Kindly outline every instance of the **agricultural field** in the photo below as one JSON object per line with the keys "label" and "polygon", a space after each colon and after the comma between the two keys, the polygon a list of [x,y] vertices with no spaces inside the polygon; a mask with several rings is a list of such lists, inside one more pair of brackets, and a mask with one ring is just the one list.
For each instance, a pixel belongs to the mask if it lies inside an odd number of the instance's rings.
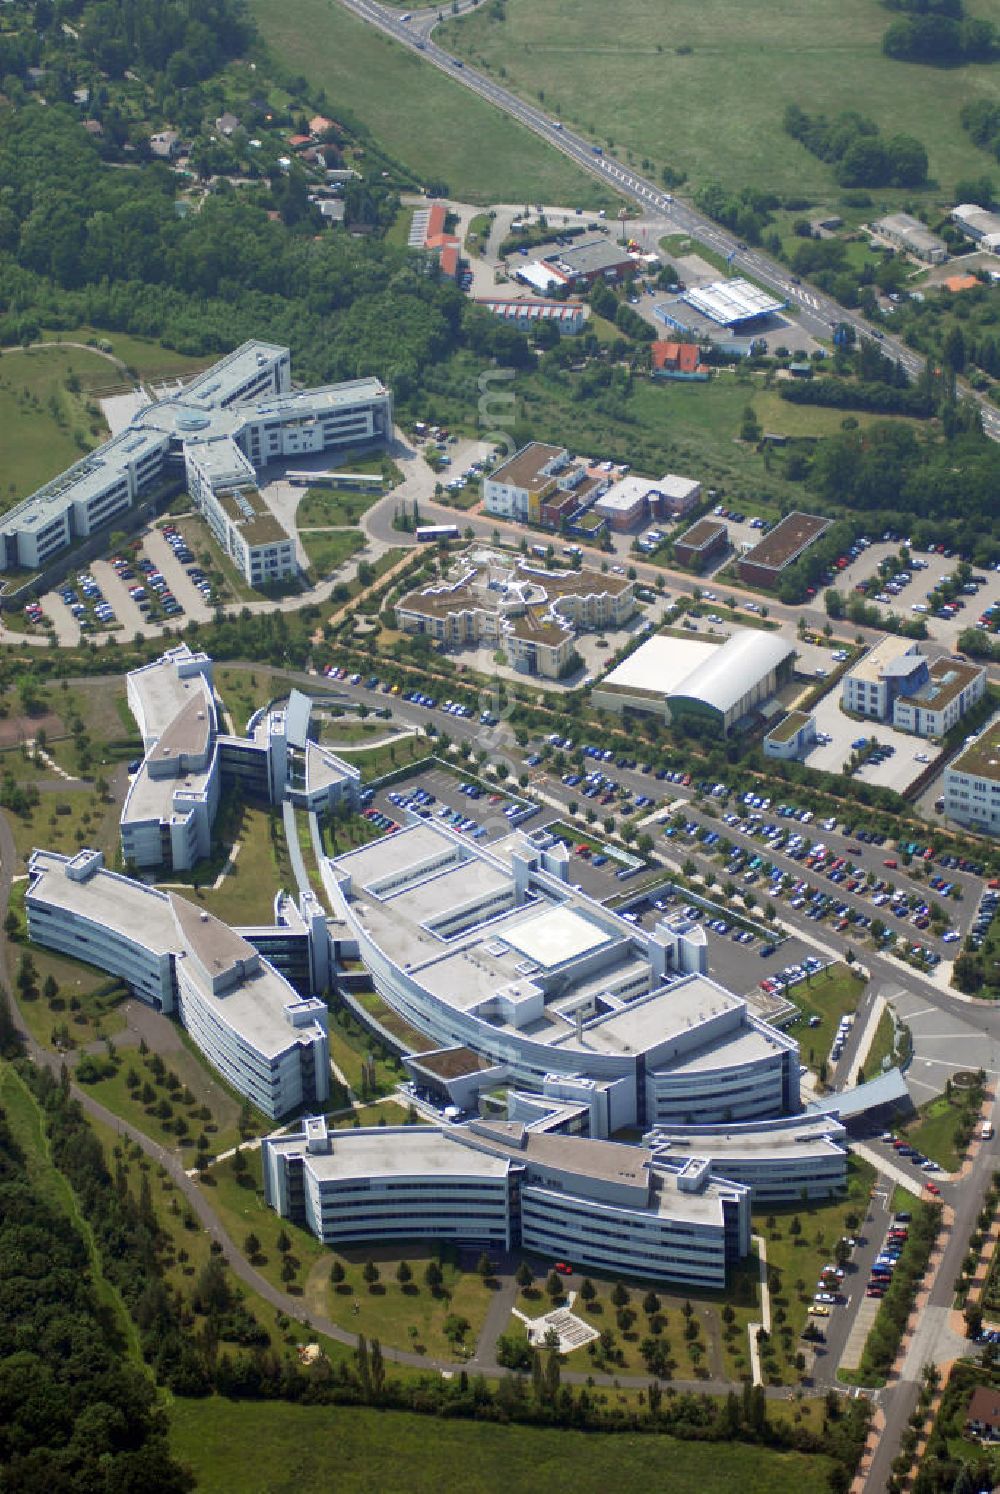
{"label": "agricultural field", "polygon": [[[751,0],[736,12],[723,0],[682,0],[666,9],[654,0],[610,6],[602,0],[508,0],[504,7],[484,6],[441,27],[435,35],[441,45],[491,72],[532,102],[639,165],[648,160],[657,176],[664,165],[686,173],[693,188],[714,180],[735,191],[749,184],[821,203],[837,201],[832,170],[783,132],[783,113],[789,102],[829,116],[851,109],[873,118],[887,137],[903,132],[919,138],[929,154],[931,178],[946,195],[956,180],[989,169],[990,158],[975,148],[959,123],[960,106],[976,100],[1000,101],[1000,72],[986,64],[955,70],[890,60],[883,55],[880,42],[893,15],[874,0],[845,0],[840,6],[819,6],[812,0],[791,0],[778,12],[764,0]],[[998,0],[983,0],[974,14],[995,24],[1000,18]],[[721,129],[711,125],[714,100],[725,100]],[[890,206],[899,193],[879,192],[879,206]]]}
{"label": "agricultural field", "polygon": [[570,1468],[575,1494],[606,1494],[607,1488],[663,1484],[663,1468],[668,1468],[672,1487],[699,1490],[701,1494],[797,1494],[802,1488],[825,1488],[832,1461],[823,1457],[780,1453],[739,1444],[685,1442],[668,1437],[625,1434],[610,1436],[560,1429],[509,1428],[485,1422],[435,1421],[410,1413],[255,1402],[252,1437],[247,1436],[245,1406],[216,1397],[203,1400],[174,1400],[170,1411],[172,1451],[195,1472],[201,1494],[227,1494],[235,1487],[248,1494],[283,1494],[335,1485],[342,1494],[405,1488],[411,1494],[440,1494],[443,1470],[460,1470],[462,1494],[534,1494],[538,1489],[563,1486]]}
{"label": "agricultural field", "polygon": [[596,182],[534,136],[416,56],[326,0],[302,0],[293,10],[279,0],[254,0],[250,8],[264,39],[284,67],[323,87],[345,113],[368,126],[383,148],[426,180],[447,183],[449,192],[459,200],[562,203],[591,207],[610,206],[613,200]]}

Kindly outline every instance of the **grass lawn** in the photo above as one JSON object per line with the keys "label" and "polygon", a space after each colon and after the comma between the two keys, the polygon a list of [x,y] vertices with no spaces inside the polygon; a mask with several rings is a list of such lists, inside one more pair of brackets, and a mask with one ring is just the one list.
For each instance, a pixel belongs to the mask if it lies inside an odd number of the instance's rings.
{"label": "grass lawn", "polygon": [[341,529],[300,531],[299,536],[309,562],[309,572],[318,578],[326,578],[366,545],[366,539],[359,529]]}
{"label": "grass lawn", "polygon": [[[165,1046],[161,1055],[165,1068],[164,1081],[157,1080],[150,1062],[156,1055],[141,1055],[137,1049],[121,1049],[116,1073],[87,1086],[87,1091],[115,1114],[141,1128],[148,1135],[167,1146],[181,1146],[188,1166],[194,1165],[197,1137],[204,1131],[212,1155],[229,1149],[238,1142],[241,1103],[195,1052],[181,1041],[179,1029],[177,1046]],[[181,1117],[187,1123],[182,1143],[176,1126]],[[139,1087],[128,1084],[131,1070],[140,1077]],[[179,1084],[172,1088],[165,1082],[172,1072]]]}
{"label": "grass lawn", "polygon": [[0,364],[0,509],[5,510],[75,462],[109,434],[101,412],[87,413],[88,385],[121,383],[121,375],[111,363],[94,351],[55,347],[26,350],[6,348]]}
{"label": "grass lawn", "polygon": [[329,718],[322,724],[320,741],[335,751],[339,745],[353,747],[360,745],[371,745],[375,739],[393,735],[398,731],[398,727],[384,720],[374,719],[359,720],[351,716]]}
{"label": "grass lawn", "polygon": [[[326,1316],[346,1330],[380,1338],[382,1344],[419,1350],[421,1345],[429,1354],[449,1357],[455,1351],[443,1328],[451,1313],[468,1320],[465,1342],[473,1348],[489,1304],[491,1291],[475,1272],[463,1272],[447,1254],[441,1263],[444,1276],[442,1292],[434,1297],[423,1280],[427,1263],[437,1255],[426,1242],[396,1242],[383,1248],[375,1243],[337,1252],[325,1247],[308,1231],[280,1218],[263,1200],[260,1151],[246,1152],[245,1182],[239,1181],[229,1160],[212,1168],[204,1185],[212,1205],[235,1240],[241,1244],[250,1230],[258,1237],[262,1250],[255,1267],[274,1285],[301,1297],[306,1314]],[[290,1254],[297,1263],[296,1277],[290,1284],[282,1280],[283,1259],[277,1241],[283,1231],[291,1242]],[[369,1258],[379,1266],[380,1278],[371,1292],[361,1272]],[[404,1258],[411,1267],[413,1279],[405,1291],[396,1278],[396,1268]],[[335,1258],[344,1266],[345,1280],[334,1288],[329,1275]]]}
{"label": "grass lawn", "polygon": [[202,1494],[293,1494],[334,1484],[344,1494],[407,1490],[412,1494],[438,1494],[453,1476],[465,1494],[522,1494],[564,1486],[570,1469],[575,1494],[605,1494],[609,1487],[662,1485],[667,1467],[671,1488],[710,1494],[797,1494],[803,1488],[825,1488],[830,1459],[724,1443],[699,1444],[666,1437],[625,1434],[605,1436],[565,1429],[508,1428],[481,1421],[435,1420],[409,1413],[260,1402],[253,1404],[253,1436],[248,1436],[247,1407],[219,1398],[189,1401],[178,1399],[171,1404],[171,1442],[174,1453],[195,1471]]}
{"label": "grass lawn", "polygon": [[[350,1087],[362,1099],[380,1099],[392,1094],[405,1073],[398,1062],[378,1056],[376,1049],[383,1049],[380,1040],[361,1028],[353,1015],[346,1011],[342,1013],[332,1013],[329,1028],[329,1044],[332,1061],[345,1076]],[[362,1061],[373,1054],[375,1065],[375,1082],[373,1088],[364,1089],[362,1083]]]}
{"label": "grass lawn", "polygon": [[383,148],[427,181],[445,181],[451,194],[462,201],[562,203],[595,207],[612,205],[615,199],[565,157],[420,58],[325,0],[304,0],[292,11],[279,0],[254,0],[250,8],[264,39],[287,69],[324,88],[346,113],[366,123]]}
{"label": "grass lawn", "polygon": [[288,677],[263,665],[259,671],[236,666],[224,666],[216,669],[214,677],[216,690],[232,717],[238,733],[243,733],[251,715],[270,700],[288,696],[295,683]]}
{"label": "grass lawn", "polygon": [[[128,993],[125,986],[95,967],[32,944],[23,946],[29,950],[36,970],[39,995],[31,1001],[19,995],[19,1005],[25,1024],[36,1041],[47,1047],[54,1047],[53,1035],[56,1029],[68,1029],[69,1043],[79,1047],[102,1037],[113,1037],[125,1027],[125,1019],[122,1007]],[[14,888],[10,905],[16,912],[23,908],[23,883]],[[56,995],[46,999],[43,988],[50,976],[59,988]],[[66,1046],[65,1032],[60,1031],[60,1046]]]}
{"label": "grass lawn", "polygon": [[[653,1289],[658,1302],[652,1315],[644,1307],[649,1284],[624,1281],[630,1300],[627,1306],[635,1320],[624,1330],[618,1320],[618,1308],[611,1298],[618,1278],[587,1271],[598,1294],[587,1304],[578,1295],[572,1310],[606,1336],[606,1346],[597,1341],[568,1357],[568,1367],[581,1372],[640,1374],[648,1373],[640,1345],[650,1337],[658,1340],[670,1358],[670,1378],[681,1380],[723,1377],[737,1379],[749,1369],[746,1325],[758,1313],[759,1295],[758,1261],[755,1254],[731,1273],[727,1292],[672,1292],[659,1285]],[[531,1318],[541,1317],[552,1308],[544,1286],[549,1263],[536,1263],[536,1283],[518,1294],[517,1308]],[[506,1332],[523,1337],[525,1326],[513,1317]],[[733,1322],[725,1325],[720,1314],[727,1303],[732,1308]],[[687,1327],[686,1302],[691,1306],[690,1322],[697,1325],[697,1333]]]}
{"label": "grass lawn", "polygon": [[[266,810],[242,804],[235,809],[239,817],[233,830],[240,847],[236,859],[218,890],[206,886],[182,895],[230,924],[243,926],[273,922],[274,894],[281,886],[294,892],[295,886],[280,816],[276,820],[276,838],[271,837],[271,814]],[[170,882],[173,878],[167,874],[163,880]]]}
{"label": "grass lawn", "polygon": [[[84,327],[69,331],[44,331],[40,340],[48,341],[70,340],[84,343],[89,339],[98,339],[108,347],[113,355],[124,362],[144,380],[189,378],[215,361],[214,357],[192,357],[173,350],[154,340],[128,334]],[[110,364],[103,360],[108,372],[103,382],[115,376]]]}
{"label": "grass lawn", "polygon": [[[815,1070],[827,1060],[841,1017],[854,1013],[865,991],[865,983],[853,975],[844,964],[837,964],[791,987],[785,994],[799,1009],[803,1019],[795,1027],[794,1034],[800,1042],[803,1061]],[[808,1027],[809,1019],[815,1017],[820,1019],[816,1027]]]}
{"label": "grass lawn", "polygon": [[[832,170],[784,132],[782,120],[789,102],[831,116],[852,108],[875,120],[887,138],[901,131],[921,139],[930,157],[930,176],[947,192],[958,177],[987,168],[987,161],[960,126],[959,104],[1000,100],[1000,78],[988,64],[956,70],[918,66],[885,58],[880,44],[888,23],[885,10],[867,0],[845,0],[840,6],[821,8],[807,0],[792,0],[782,8],[779,25],[767,0],[751,0],[735,14],[725,0],[682,0],[667,10],[655,0],[629,0],[628,6],[609,6],[602,0],[507,0],[501,24],[487,6],[441,27],[434,38],[444,47],[504,75],[505,84],[535,102],[543,89],[545,110],[626,157],[651,158],[654,176],[665,163],[686,172],[695,186],[714,180],[736,191],[750,183],[817,202],[838,200]],[[726,128],[706,128],[713,99],[727,99]],[[997,0],[987,0],[976,13],[995,23],[1000,17]],[[901,194],[879,190],[877,205],[889,207]]]}
{"label": "grass lawn", "polygon": [[27,856],[37,847],[73,855],[83,844],[101,849],[108,865],[113,865],[119,840],[119,809],[113,801],[104,803],[93,790],[68,786],[64,789],[42,792],[39,803],[22,814],[8,815],[18,854],[17,872],[25,870]]}
{"label": "grass lawn", "polygon": [[964,1153],[959,1151],[956,1136],[962,1117],[958,1094],[952,1099],[943,1094],[920,1107],[917,1120],[908,1126],[898,1128],[898,1134],[905,1135],[908,1142],[947,1171],[955,1171],[960,1166]]}
{"label": "grass lawn", "polygon": [[883,1059],[893,1059],[895,1052],[895,1024],[891,1011],[887,1008],[882,1014],[875,1032],[869,1052],[864,1062],[864,1069],[867,1077],[874,1077],[883,1071]]}
{"label": "grass lawn", "polygon": [[[338,491],[315,488],[306,492],[296,511],[296,525],[302,528],[357,525],[362,516],[384,496],[381,491],[354,492]],[[350,466],[352,470],[368,470],[360,464]],[[371,470],[381,470],[380,464]]]}
{"label": "grass lawn", "polygon": [[[164,1169],[153,1166],[137,1146],[123,1140],[113,1128],[91,1120],[90,1125],[102,1143],[112,1171],[121,1159],[132,1192],[138,1196],[142,1173],[149,1179],[153,1203],[161,1229],[169,1239],[165,1260],[167,1287],[189,1294],[197,1274],[209,1259],[209,1236],[198,1226],[196,1218]],[[231,1277],[231,1285],[243,1298],[247,1306],[271,1334],[274,1346],[317,1340],[329,1358],[337,1360],[351,1356],[351,1351],[338,1343],[294,1322],[285,1326],[279,1323],[277,1310],[255,1291]],[[242,1245],[243,1233],[235,1238]]]}
{"label": "grass lawn", "polygon": [[[851,1234],[865,1216],[876,1170],[853,1155],[848,1163],[848,1187],[844,1196],[828,1203],[811,1202],[785,1206],[765,1205],[754,1211],[754,1231],[765,1239],[769,1270],[777,1270],[781,1280],[780,1290],[772,1295],[772,1343],[784,1380],[795,1375],[789,1364],[800,1347],[799,1340],[822,1266],[834,1260],[834,1246],[842,1236]],[[779,1308],[786,1315],[783,1323],[777,1318]],[[848,1218],[858,1221],[849,1225]]]}
{"label": "grass lawn", "polygon": [[360,769],[365,782],[411,763],[425,760],[433,750],[433,745],[426,739],[418,735],[403,738],[387,745],[357,749],[344,749],[342,756]]}

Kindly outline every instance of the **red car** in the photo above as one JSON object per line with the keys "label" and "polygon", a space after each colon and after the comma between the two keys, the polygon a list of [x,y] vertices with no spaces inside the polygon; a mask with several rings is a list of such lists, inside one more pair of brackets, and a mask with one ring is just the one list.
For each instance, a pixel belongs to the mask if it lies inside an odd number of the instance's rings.
{"label": "red car", "polygon": [[928,1192],[935,1196],[940,1196],[940,1191],[938,1185],[932,1182],[927,1182],[924,1186]]}
{"label": "red car", "polygon": [[563,1261],[558,1261],[554,1263],[554,1268],[557,1273],[568,1276],[573,1274],[573,1269],[571,1265]]}

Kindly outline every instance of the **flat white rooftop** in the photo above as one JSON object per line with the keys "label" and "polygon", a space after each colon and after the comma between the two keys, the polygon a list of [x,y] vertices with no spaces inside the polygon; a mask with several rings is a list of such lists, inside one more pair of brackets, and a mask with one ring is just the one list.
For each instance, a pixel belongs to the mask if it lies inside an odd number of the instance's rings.
{"label": "flat white rooftop", "polygon": [[601,683],[624,691],[633,690],[641,693],[662,696],[669,695],[714,653],[718,645],[657,634],[650,638],[607,675]]}
{"label": "flat white rooftop", "polygon": [[549,969],[613,942],[610,935],[570,907],[555,906],[546,908],[535,916],[505,928],[501,935],[505,942],[542,968]]}
{"label": "flat white rooftop", "polygon": [[[367,1129],[330,1132],[330,1152],[309,1153],[307,1158],[309,1170],[320,1180],[376,1179],[402,1176],[505,1178],[510,1168],[510,1158],[458,1144],[459,1138],[437,1128],[417,1126],[407,1127]],[[299,1136],[285,1141],[279,1138],[270,1144],[279,1151],[305,1154],[305,1145]]]}
{"label": "flat white rooftop", "polygon": [[712,320],[722,325],[732,325],[775,313],[785,304],[745,279],[737,278],[691,288],[681,298]]}

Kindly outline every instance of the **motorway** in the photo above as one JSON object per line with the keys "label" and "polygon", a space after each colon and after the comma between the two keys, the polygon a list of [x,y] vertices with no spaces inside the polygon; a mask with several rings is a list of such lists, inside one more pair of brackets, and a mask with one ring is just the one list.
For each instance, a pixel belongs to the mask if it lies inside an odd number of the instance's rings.
{"label": "motorway", "polygon": [[[857,336],[879,341],[886,355],[898,360],[912,380],[918,377],[926,361],[899,340],[885,334],[814,287],[796,283],[785,266],[756,249],[749,248],[710,219],[565,126],[437,45],[431,37],[440,13],[435,9],[415,12],[407,22],[401,12],[368,0],[339,0],[349,11],[410,49],[418,51],[426,61],[513,118],[643,211],[668,215],[676,228],[726,258],[734,268],[749,275],[795,305],[798,322],[815,336],[829,339],[839,322],[852,327]],[[963,385],[962,394],[977,401],[985,431],[992,439],[1000,439],[1000,411],[982,396]],[[473,7],[465,3],[457,13]]]}

